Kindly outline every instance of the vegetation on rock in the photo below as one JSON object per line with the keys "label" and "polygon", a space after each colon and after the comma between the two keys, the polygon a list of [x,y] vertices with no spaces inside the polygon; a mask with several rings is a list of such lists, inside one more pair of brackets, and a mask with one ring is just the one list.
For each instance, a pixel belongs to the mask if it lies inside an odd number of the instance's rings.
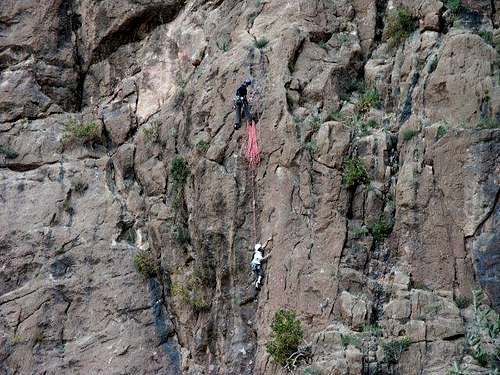
{"label": "vegetation on rock", "polygon": [[149,278],[157,276],[159,270],[158,267],[157,262],[155,258],[151,252],[142,250],[135,255],[133,259],[134,265],[137,271],[142,275],[147,278]]}
{"label": "vegetation on rock", "polygon": [[88,123],[81,123],[73,119],[69,121],[66,125],[63,133],[62,142],[65,147],[71,144],[88,144],[99,140],[100,137],[99,132],[99,128],[96,122],[92,121]]}
{"label": "vegetation on rock", "polygon": [[358,185],[367,183],[369,180],[367,172],[362,160],[356,157],[347,159],[344,163],[343,170],[343,181],[344,185],[348,188],[352,188]]}
{"label": "vegetation on rock", "polygon": [[287,363],[292,355],[298,350],[303,338],[303,331],[301,323],[297,318],[295,312],[288,310],[283,310],[281,309],[275,313],[271,326],[271,340],[266,345],[266,349],[276,363],[284,367]]}
{"label": "vegetation on rock", "polygon": [[398,47],[403,41],[409,37],[412,32],[416,30],[416,20],[406,8],[398,8],[390,12],[386,19],[386,23],[385,32],[388,39],[388,43],[391,48]]}

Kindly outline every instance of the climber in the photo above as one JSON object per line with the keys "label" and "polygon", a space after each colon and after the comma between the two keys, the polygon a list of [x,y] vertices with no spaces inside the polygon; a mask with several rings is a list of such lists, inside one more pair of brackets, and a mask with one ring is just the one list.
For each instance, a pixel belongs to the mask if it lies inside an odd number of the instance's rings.
{"label": "climber", "polygon": [[250,79],[246,79],[242,85],[237,89],[235,98],[234,99],[234,107],[236,110],[236,121],[234,127],[237,131],[241,126],[241,120],[242,112],[247,121],[251,121],[251,115],[247,98],[247,87],[253,83]]}
{"label": "climber", "polygon": [[269,241],[273,238],[271,236],[265,243],[264,245],[257,243],[254,247],[254,252],[253,257],[251,263],[252,272],[254,273],[256,277],[255,287],[258,291],[260,289],[262,282],[263,275],[262,266],[262,262],[266,261],[270,257],[270,253],[264,257],[262,252],[267,245]]}

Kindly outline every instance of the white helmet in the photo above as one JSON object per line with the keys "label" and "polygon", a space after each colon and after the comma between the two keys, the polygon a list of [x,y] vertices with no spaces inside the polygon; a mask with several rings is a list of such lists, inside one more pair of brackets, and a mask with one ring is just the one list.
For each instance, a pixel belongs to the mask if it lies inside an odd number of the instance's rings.
{"label": "white helmet", "polygon": [[254,248],[256,250],[254,251],[259,251],[262,247],[263,246],[259,243],[257,243]]}

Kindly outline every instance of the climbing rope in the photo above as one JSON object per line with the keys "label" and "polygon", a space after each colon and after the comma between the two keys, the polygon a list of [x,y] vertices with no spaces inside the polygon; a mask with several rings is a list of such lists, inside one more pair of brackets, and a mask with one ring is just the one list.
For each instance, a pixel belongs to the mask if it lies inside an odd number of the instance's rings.
{"label": "climbing rope", "polygon": [[247,122],[247,147],[245,156],[250,168],[251,174],[252,201],[253,221],[253,232],[252,232],[254,243],[258,242],[257,241],[256,216],[256,170],[260,162],[260,151],[257,140],[257,133],[256,126],[254,121]]}

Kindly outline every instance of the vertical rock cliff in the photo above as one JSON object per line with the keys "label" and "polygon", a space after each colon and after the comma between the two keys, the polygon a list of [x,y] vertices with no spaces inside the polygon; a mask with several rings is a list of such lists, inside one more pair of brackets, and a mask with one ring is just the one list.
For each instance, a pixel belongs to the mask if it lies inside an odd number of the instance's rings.
{"label": "vertical rock cliff", "polygon": [[[499,369],[500,249],[500,140],[499,1],[447,0],[140,0],[3,0],[0,4],[0,374],[106,374],[286,374],[266,350],[274,314],[282,308],[294,312],[303,328],[308,355],[290,370],[297,374],[480,374],[494,374]],[[245,160],[246,128],[234,131],[233,95],[245,78],[252,78],[250,100],[257,127],[262,159],[254,177]],[[255,291],[250,266],[254,242],[270,239],[262,291]],[[253,196],[256,201],[256,237],[253,233]]]}

